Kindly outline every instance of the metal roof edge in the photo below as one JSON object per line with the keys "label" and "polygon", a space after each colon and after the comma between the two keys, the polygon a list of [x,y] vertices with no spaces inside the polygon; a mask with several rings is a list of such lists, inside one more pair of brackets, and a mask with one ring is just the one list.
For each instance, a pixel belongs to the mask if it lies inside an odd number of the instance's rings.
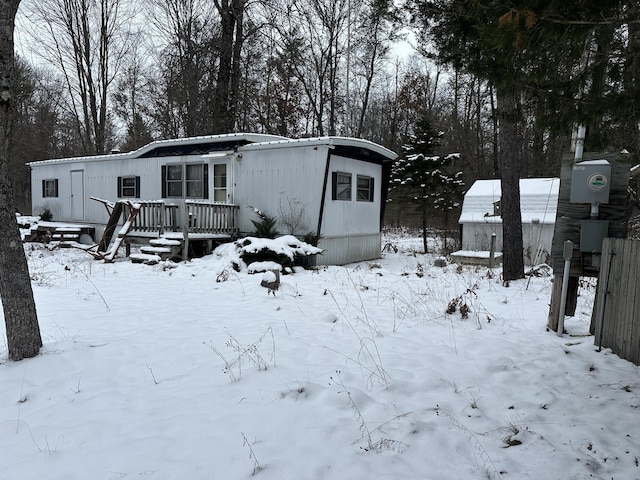
{"label": "metal roof edge", "polygon": [[381,155],[391,160],[397,159],[398,155],[394,152],[380,145],[368,140],[351,137],[331,136],[324,136],[320,137],[312,137],[296,139],[283,139],[271,141],[253,143],[240,147],[239,150],[248,150],[279,147],[284,148],[304,145],[313,146],[321,145],[334,146],[351,146],[365,148]]}
{"label": "metal roof edge", "polygon": [[203,143],[214,140],[246,140],[251,142],[260,143],[276,141],[290,140],[286,137],[268,134],[242,133],[232,133],[228,134],[208,135],[172,139],[156,140],[130,152],[86,156],[68,157],[27,162],[26,165],[33,166],[48,164],[103,161],[116,159],[137,158],[145,153],[161,146],[176,145],[187,145]]}

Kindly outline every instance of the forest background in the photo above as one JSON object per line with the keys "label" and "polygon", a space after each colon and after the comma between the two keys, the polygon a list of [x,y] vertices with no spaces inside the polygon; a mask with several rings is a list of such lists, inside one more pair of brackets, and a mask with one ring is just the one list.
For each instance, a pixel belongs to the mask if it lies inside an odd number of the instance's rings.
{"label": "forest background", "polygon": [[[458,153],[448,165],[451,174],[462,172],[467,187],[477,178],[501,178],[504,165],[499,158],[500,136],[517,138],[510,151],[520,177],[559,176],[561,153],[570,149],[572,134],[580,123],[588,128],[586,150],[638,152],[640,111],[640,4],[630,1],[554,1],[418,0],[161,0],[136,2],[128,0],[22,0],[16,20],[16,42],[19,65],[19,94],[10,165],[18,210],[30,212],[29,161],[134,150],[152,140],[243,131],[298,137],[336,135],[366,138],[402,155],[405,144],[416,142],[416,125],[427,126],[437,140],[428,144],[434,156]],[[390,202],[385,223],[392,225],[410,225],[420,217],[410,209],[396,207]],[[456,215],[433,212],[451,225],[455,226]]]}

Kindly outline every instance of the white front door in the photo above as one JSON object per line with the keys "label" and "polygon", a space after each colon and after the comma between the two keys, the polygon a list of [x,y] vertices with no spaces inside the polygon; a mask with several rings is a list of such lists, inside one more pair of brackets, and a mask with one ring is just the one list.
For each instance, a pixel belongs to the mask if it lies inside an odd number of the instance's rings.
{"label": "white front door", "polygon": [[213,184],[213,199],[215,202],[232,203],[233,201],[230,181],[228,163],[215,163],[213,166],[213,175],[214,179]]}
{"label": "white front door", "polygon": [[84,172],[80,169],[75,171],[71,171],[71,196],[70,200],[71,210],[71,220],[77,220],[81,221],[84,220]]}

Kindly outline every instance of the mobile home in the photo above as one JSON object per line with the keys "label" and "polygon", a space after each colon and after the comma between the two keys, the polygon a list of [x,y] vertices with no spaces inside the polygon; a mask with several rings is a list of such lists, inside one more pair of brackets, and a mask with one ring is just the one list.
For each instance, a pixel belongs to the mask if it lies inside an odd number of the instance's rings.
{"label": "mobile home", "polygon": [[[252,220],[260,220],[257,211],[278,219],[277,228],[280,233],[315,236],[324,252],[317,262],[327,264],[342,264],[380,257],[381,226],[391,166],[397,155],[386,148],[365,140],[341,137],[298,139],[256,134],[228,134],[153,142],[133,152],[96,156],[46,160],[30,163],[32,186],[32,213],[37,216],[47,209],[55,222],[89,225],[95,230],[95,237],[100,237],[109,217],[103,204],[95,199],[112,201],[128,199],[142,204],[141,214],[134,228],[148,236],[159,236],[168,231],[183,232],[193,235],[217,237],[249,234],[255,229]],[[161,210],[161,221],[154,217],[153,225],[145,224],[144,209]]]}

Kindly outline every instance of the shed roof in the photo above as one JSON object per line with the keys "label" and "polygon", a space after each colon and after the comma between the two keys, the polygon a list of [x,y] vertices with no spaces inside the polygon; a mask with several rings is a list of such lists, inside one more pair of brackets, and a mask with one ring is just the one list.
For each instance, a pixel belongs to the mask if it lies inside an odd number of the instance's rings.
{"label": "shed roof", "polygon": [[[559,178],[529,178],[520,180],[521,214],[523,223],[532,223],[533,219],[545,224],[551,224],[555,223],[556,212],[558,200],[558,194],[560,182]],[[501,223],[503,219],[499,216],[494,216],[494,203],[501,199],[501,182],[498,178],[491,180],[477,180],[465,195],[461,214],[458,223]]]}

